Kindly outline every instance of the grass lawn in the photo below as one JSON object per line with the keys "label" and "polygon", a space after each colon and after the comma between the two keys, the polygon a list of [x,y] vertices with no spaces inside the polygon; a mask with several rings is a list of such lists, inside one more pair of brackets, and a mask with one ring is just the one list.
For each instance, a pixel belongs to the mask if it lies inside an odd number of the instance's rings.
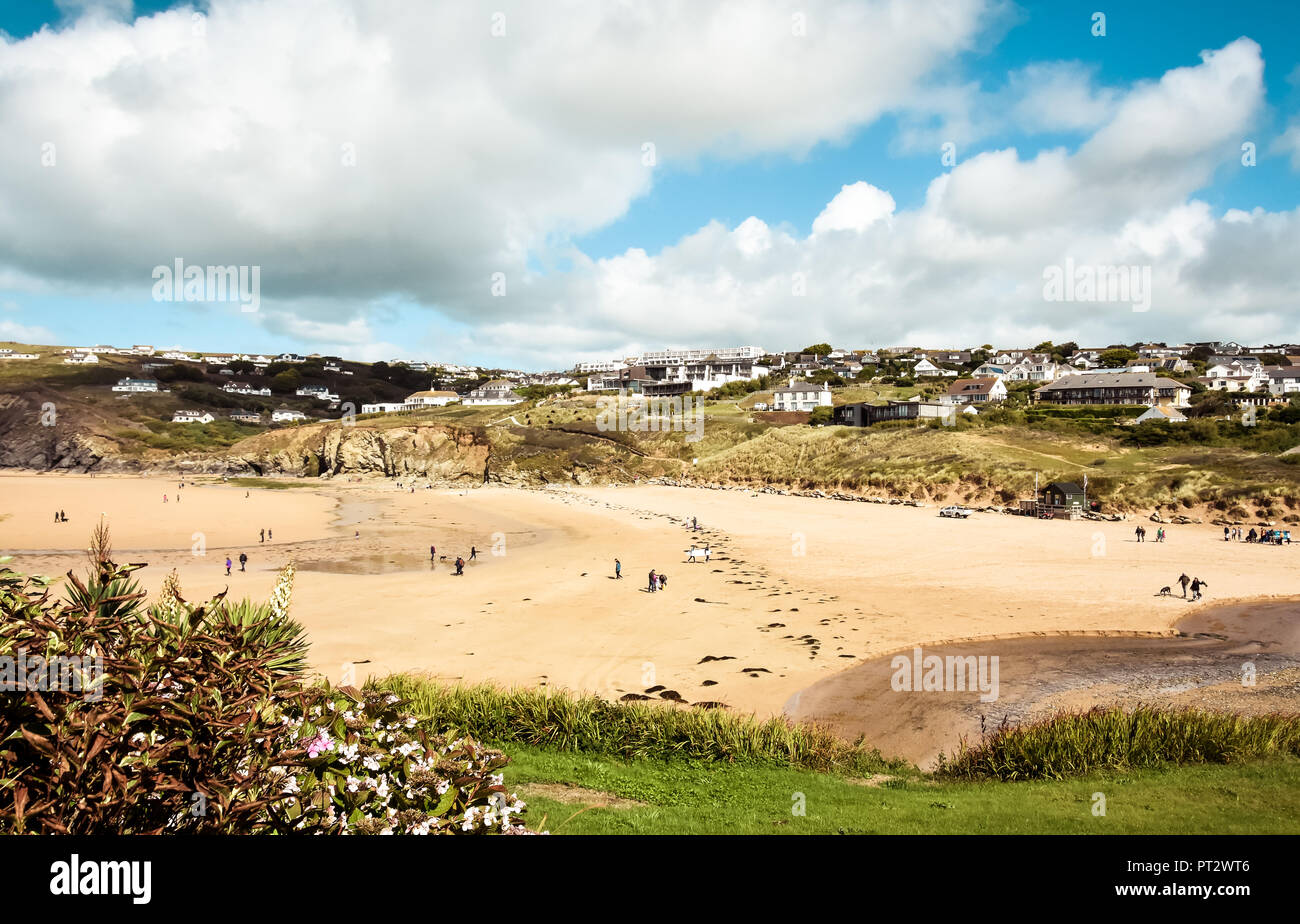
{"label": "grass lawn", "polygon": [[[879,778],[873,783],[832,774],[765,766],[651,761],[622,762],[580,754],[545,751],[515,744],[506,748],[512,759],[504,781],[528,802],[528,825],[561,834],[1013,834],[1017,833],[1208,834],[1300,833],[1300,760],[1282,759],[1230,765],[1202,765],[1098,775],[1057,782],[938,783],[925,778]],[[1094,792],[1105,795],[1106,815],[1093,816]],[[800,793],[806,814],[793,814]]]}

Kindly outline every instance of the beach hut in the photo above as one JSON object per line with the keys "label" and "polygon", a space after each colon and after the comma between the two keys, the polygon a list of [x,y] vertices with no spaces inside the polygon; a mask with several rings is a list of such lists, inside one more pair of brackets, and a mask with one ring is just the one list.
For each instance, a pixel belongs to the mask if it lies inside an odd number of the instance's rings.
{"label": "beach hut", "polygon": [[1056,517],[1073,517],[1082,513],[1086,508],[1086,496],[1084,488],[1073,482],[1051,482],[1041,491],[1039,502],[1041,508]]}

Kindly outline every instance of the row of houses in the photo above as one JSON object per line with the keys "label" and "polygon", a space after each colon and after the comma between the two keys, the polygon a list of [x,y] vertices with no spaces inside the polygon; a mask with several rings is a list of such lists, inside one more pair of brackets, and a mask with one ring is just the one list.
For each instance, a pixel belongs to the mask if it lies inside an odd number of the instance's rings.
{"label": "row of houses", "polygon": [[[201,424],[212,423],[216,418],[211,412],[204,410],[177,410],[172,417],[172,423],[194,423]],[[307,420],[308,416],[304,413],[287,407],[282,407],[273,411],[270,416],[271,422],[293,422]],[[234,411],[229,414],[228,419],[240,423],[259,424],[263,422],[261,413],[246,411]]]}
{"label": "row of houses", "polygon": [[449,390],[429,390],[412,393],[403,402],[380,402],[363,404],[360,412],[364,414],[404,412],[432,407],[440,407],[457,402],[470,406],[507,406],[522,403],[525,399],[513,390],[515,384],[505,379],[495,379],[487,382],[461,395]]}

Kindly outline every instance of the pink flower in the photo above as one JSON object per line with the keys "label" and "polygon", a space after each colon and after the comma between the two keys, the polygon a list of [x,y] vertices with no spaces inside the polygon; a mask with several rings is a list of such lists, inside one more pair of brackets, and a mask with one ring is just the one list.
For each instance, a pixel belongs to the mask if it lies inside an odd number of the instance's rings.
{"label": "pink flower", "polygon": [[330,738],[327,731],[323,729],[317,733],[316,737],[306,744],[309,758],[314,758],[318,756],[322,753],[333,749],[333,742]]}

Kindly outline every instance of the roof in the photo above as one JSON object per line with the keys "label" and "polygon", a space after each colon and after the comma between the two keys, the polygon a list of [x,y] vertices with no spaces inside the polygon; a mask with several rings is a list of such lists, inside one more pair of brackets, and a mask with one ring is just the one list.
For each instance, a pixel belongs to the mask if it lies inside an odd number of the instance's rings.
{"label": "roof", "polygon": [[1060,482],[1054,481],[1045,486],[1044,490],[1055,488],[1066,494],[1083,494],[1084,490],[1078,483],[1072,482]]}
{"label": "roof", "polygon": [[1141,416],[1145,416],[1153,411],[1162,416],[1170,420],[1187,420],[1186,416],[1176,408],[1158,405],[1154,405],[1146,410]]}
{"label": "roof", "polygon": [[1037,392],[1061,391],[1079,388],[1121,388],[1144,387],[1167,388],[1189,388],[1186,384],[1156,375],[1152,373],[1116,372],[1118,373],[1098,373],[1086,375],[1067,375],[1052,383],[1040,387]]}
{"label": "roof", "polygon": [[951,384],[947,394],[951,395],[972,394],[989,394],[993,388],[1000,380],[996,378],[974,378],[970,379],[958,379]]}
{"label": "roof", "polygon": [[800,382],[782,388],[776,389],[776,393],[804,393],[808,392],[815,393],[819,393],[828,389],[825,385],[820,386],[814,385],[804,382]]}
{"label": "roof", "polygon": [[459,397],[456,392],[445,390],[426,390],[413,393],[407,397],[407,400],[427,397],[440,398],[438,397],[453,398]]}

